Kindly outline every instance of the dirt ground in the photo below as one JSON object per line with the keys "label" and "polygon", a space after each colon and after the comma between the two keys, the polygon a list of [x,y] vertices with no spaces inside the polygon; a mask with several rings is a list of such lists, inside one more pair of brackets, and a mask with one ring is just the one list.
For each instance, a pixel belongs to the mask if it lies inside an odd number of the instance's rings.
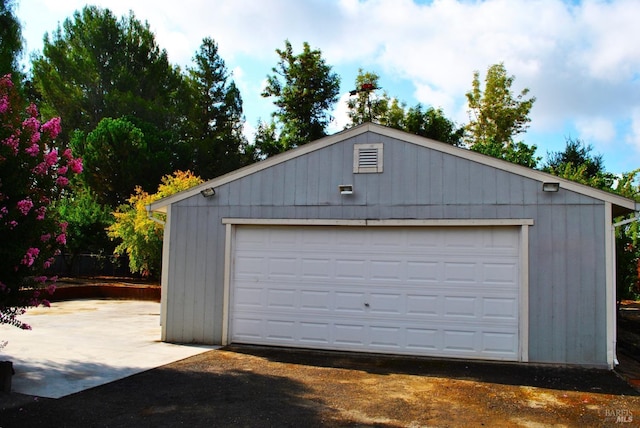
{"label": "dirt ground", "polygon": [[615,373],[606,371],[470,362],[323,352],[297,351],[263,347],[236,346],[206,353],[99,387],[55,400],[31,397],[29,402],[0,411],[0,427],[207,427],[220,426],[249,427],[272,426],[434,427],[485,426],[557,427],[616,426],[637,426],[640,419],[640,395]]}
{"label": "dirt ground", "polygon": [[435,359],[294,350],[264,347],[234,346],[202,354],[108,384],[58,399],[0,393],[0,428],[59,427],[288,427],[342,426],[357,427],[555,427],[640,426],[640,393],[630,385],[629,379],[640,379],[640,306],[638,302],[622,302],[619,323],[619,353],[627,371],[609,371]]}

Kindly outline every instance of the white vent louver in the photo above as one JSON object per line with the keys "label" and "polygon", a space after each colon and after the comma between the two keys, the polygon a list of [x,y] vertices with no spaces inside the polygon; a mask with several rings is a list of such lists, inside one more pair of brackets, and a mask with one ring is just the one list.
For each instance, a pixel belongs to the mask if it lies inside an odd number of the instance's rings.
{"label": "white vent louver", "polygon": [[358,153],[358,164],[360,168],[377,167],[378,161],[378,149],[360,149]]}
{"label": "white vent louver", "polygon": [[381,173],[383,170],[383,143],[376,143],[372,144],[354,144],[354,173]]}

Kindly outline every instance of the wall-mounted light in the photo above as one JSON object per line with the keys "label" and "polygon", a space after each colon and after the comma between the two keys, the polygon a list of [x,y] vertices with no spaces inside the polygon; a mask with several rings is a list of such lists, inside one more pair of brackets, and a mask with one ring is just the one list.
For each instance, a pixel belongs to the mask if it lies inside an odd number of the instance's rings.
{"label": "wall-mounted light", "polygon": [[206,188],[200,191],[201,195],[207,198],[215,195],[215,189],[212,187],[208,188]]}
{"label": "wall-mounted light", "polygon": [[542,186],[542,190],[545,192],[558,192],[560,187],[558,182],[544,182]]}
{"label": "wall-mounted light", "polygon": [[353,185],[339,185],[339,188],[340,194],[345,195],[349,195],[353,194]]}

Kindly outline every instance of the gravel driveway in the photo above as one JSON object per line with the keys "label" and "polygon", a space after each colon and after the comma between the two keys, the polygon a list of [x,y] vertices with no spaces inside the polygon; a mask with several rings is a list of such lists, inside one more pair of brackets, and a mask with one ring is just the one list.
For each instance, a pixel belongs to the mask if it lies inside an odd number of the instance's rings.
{"label": "gravel driveway", "polygon": [[58,399],[23,397],[23,404],[0,411],[0,427],[198,427],[227,426],[241,427],[324,426],[437,427],[456,426],[636,426],[640,418],[640,395],[613,372],[515,365],[324,352],[298,351],[272,348],[235,346],[205,353],[111,383]]}

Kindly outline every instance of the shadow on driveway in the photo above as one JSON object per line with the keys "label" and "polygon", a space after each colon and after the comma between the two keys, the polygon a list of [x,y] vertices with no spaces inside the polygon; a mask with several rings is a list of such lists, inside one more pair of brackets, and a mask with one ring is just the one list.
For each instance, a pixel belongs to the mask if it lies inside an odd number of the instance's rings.
{"label": "shadow on driveway", "polygon": [[375,354],[346,353],[326,351],[316,351],[243,345],[232,345],[222,349],[269,359],[276,362],[353,370],[362,370],[369,373],[385,375],[402,374],[454,379],[496,384],[526,386],[562,390],[634,396],[640,396],[638,392],[614,372],[607,370],[559,367],[547,365],[527,365],[523,364],[446,359]]}
{"label": "shadow on driveway", "polygon": [[271,376],[235,369],[217,373],[194,367],[174,367],[170,365],[138,374],[122,380],[58,399],[38,399],[20,407],[0,412],[0,424],[3,428],[18,427],[135,427],[218,426],[277,426],[284,416],[292,426],[323,425],[317,410],[324,407],[322,402],[305,400],[306,388],[301,383],[279,376]]}
{"label": "shadow on driveway", "polygon": [[107,384],[57,399],[33,398],[19,406],[0,411],[1,428],[24,427],[280,427],[355,426],[378,427],[433,426],[548,426],[560,423],[569,426],[607,426],[615,423],[618,416],[631,418],[640,414],[640,396],[613,372],[420,358],[311,351],[249,346],[232,346],[207,352]]}

